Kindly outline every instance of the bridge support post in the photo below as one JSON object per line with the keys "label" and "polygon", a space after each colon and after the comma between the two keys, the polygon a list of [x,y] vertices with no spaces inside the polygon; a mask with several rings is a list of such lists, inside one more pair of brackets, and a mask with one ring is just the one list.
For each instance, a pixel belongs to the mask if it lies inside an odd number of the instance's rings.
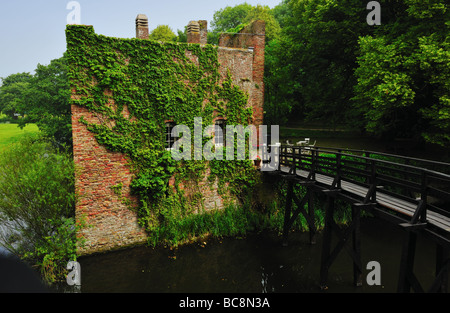
{"label": "bridge support post", "polygon": [[[333,217],[335,209],[335,200],[333,196],[328,195],[325,219],[325,223],[321,261],[320,286],[321,290],[326,290],[327,286],[328,272],[331,265],[334,261],[341,250],[345,247],[351,235],[352,246],[348,250],[353,262],[353,283],[357,286],[362,286],[362,271],[361,252],[360,229],[360,214],[361,206],[357,205],[352,205],[352,221],[348,228],[342,231],[335,222]],[[339,241],[331,252],[331,246],[332,234],[333,230],[336,234]]]}
{"label": "bridge support post", "polygon": [[450,264],[450,260],[449,249],[437,243],[436,250],[436,279],[433,285],[430,290],[432,292],[436,292],[447,293],[448,287],[448,272]]}
{"label": "bridge support post", "polygon": [[362,272],[361,253],[360,218],[360,213],[361,211],[359,206],[352,206],[352,222],[354,225],[354,229],[352,233],[352,256],[353,262],[354,286],[362,286]]}
{"label": "bridge support post", "polygon": [[[424,227],[425,224],[413,224],[407,223],[401,225],[406,231],[405,237],[403,245],[400,265],[398,285],[397,291],[400,293],[407,293],[411,291],[423,293],[424,290],[413,272],[417,237],[418,236],[417,231]],[[436,293],[439,292],[446,293],[448,286],[448,272],[450,265],[450,259],[448,245],[443,245],[436,241],[436,258],[435,279],[431,287],[426,292]]]}
{"label": "bridge support post", "polygon": [[[307,187],[306,193],[301,200],[294,194],[294,188],[297,180],[290,178],[292,179],[288,179],[288,185],[285,208],[284,224],[283,229],[283,246],[288,246],[288,233],[294,222],[300,213],[304,216],[308,225],[310,236],[310,243],[315,244],[316,227],[315,222],[314,210],[313,201],[313,192],[312,187],[310,187],[311,182],[299,182],[299,184]],[[293,212],[292,208],[292,204],[295,203],[297,207]],[[308,211],[303,207],[307,204],[308,206]]]}
{"label": "bridge support post", "polygon": [[288,235],[291,224],[290,221],[292,208],[293,190],[293,182],[292,180],[288,180],[288,186],[286,199],[285,210],[284,222],[283,231],[283,246],[287,246],[288,244]]}
{"label": "bridge support post", "polygon": [[335,202],[334,204],[334,198],[329,196],[327,199],[327,203],[325,215],[324,226],[323,241],[321,259],[320,282],[320,289],[324,290],[328,289],[327,282],[328,278],[328,274],[329,268],[331,264],[330,260],[331,238],[331,230],[333,219]]}
{"label": "bridge support post", "polygon": [[399,274],[398,286],[397,291],[400,293],[406,293],[410,291],[411,287],[418,291],[423,291],[421,287],[413,273],[414,262],[417,236],[415,232],[406,229],[406,232],[403,245],[400,265]]}
{"label": "bridge support post", "polygon": [[314,195],[311,189],[309,189],[308,206],[308,214],[310,218],[309,221],[309,226],[310,242],[312,245],[316,244],[316,227],[315,222],[314,203],[314,199],[313,195]]}

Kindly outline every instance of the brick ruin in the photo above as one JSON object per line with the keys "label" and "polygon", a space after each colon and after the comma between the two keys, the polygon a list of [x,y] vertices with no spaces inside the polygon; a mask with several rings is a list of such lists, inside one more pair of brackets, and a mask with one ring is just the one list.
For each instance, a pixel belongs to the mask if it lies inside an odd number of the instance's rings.
{"label": "brick ruin", "polygon": [[[107,251],[135,245],[146,242],[147,236],[144,230],[138,225],[136,213],[129,209],[124,203],[123,198],[127,198],[133,205],[137,205],[138,199],[130,193],[130,186],[133,176],[126,156],[120,153],[110,151],[98,143],[94,136],[80,120],[82,118],[91,123],[99,123],[98,117],[83,107],[72,105],[73,149],[76,172],[76,191],[77,195],[76,212],[77,220],[84,219],[87,225],[78,235],[84,238],[85,242],[83,246],[79,248],[79,254],[83,255]],[[255,126],[261,125],[263,121],[264,85],[263,79],[264,71],[265,24],[261,21],[256,21],[237,34],[221,34],[218,50],[218,57],[220,65],[220,73],[225,76],[228,70],[232,75],[234,84],[249,94],[248,105],[253,108],[253,118]],[[188,43],[206,44],[207,32],[207,21],[190,21],[187,30]],[[216,190],[209,188],[205,181],[204,186],[199,186],[202,193],[205,209],[223,208],[223,200]],[[149,36],[148,21],[145,15],[139,14],[136,20],[136,38],[146,40]],[[115,193],[112,187],[122,183],[122,193],[120,197]],[[72,97],[76,98],[80,96],[73,92]]]}

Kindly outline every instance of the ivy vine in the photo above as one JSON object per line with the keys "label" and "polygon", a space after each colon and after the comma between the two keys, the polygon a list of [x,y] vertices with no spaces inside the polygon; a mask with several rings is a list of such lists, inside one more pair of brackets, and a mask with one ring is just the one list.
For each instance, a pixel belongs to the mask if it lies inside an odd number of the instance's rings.
{"label": "ivy vine", "polygon": [[[210,182],[218,181],[219,192],[224,195],[229,194],[242,199],[256,181],[256,173],[250,161],[175,161],[165,147],[165,122],[169,120],[188,126],[194,132],[194,117],[202,117],[204,128],[213,123],[214,117],[225,117],[229,124],[245,126],[252,122],[252,108],[247,107],[248,95],[233,84],[231,73],[222,78],[219,72],[218,48],[211,45],[176,43],[162,43],[150,40],[112,38],[95,34],[93,26],[68,25],[66,30],[70,85],[73,91],[79,97],[71,100],[72,104],[84,107],[97,114],[102,123],[96,124],[80,119],[95,136],[98,142],[111,150],[127,154],[133,167],[134,177],[130,187],[140,200],[138,215],[140,223],[151,233],[156,234],[162,225],[187,217],[201,201],[201,191],[192,193],[188,198],[179,184],[189,182],[194,186],[207,175]],[[175,191],[168,184],[170,177],[175,177]]]}

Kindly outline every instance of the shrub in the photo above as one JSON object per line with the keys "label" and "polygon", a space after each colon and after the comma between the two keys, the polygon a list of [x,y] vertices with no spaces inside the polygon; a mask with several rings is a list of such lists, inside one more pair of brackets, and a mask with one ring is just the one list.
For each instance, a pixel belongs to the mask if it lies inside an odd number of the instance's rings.
{"label": "shrub", "polygon": [[56,150],[51,144],[38,136],[30,136],[5,149],[0,156],[0,225],[4,228],[0,235],[0,244],[12,253],[40,269],[44,279],[48,282],[54,282],[60,278],[68,261],[76,258],[76,247],[74,205],[75,201],[74,184],[74,167],[72,158],[68,152]]}

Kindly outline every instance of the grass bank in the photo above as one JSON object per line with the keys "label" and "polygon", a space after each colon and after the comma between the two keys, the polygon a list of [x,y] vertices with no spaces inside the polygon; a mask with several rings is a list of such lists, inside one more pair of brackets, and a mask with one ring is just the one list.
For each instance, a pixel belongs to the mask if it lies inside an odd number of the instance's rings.
{"label": "grass bank", "polygon": [[6,147],[14,143],[16,143],[24,136],[28,134],[34,134],[39,132],[37,125],[33,124],[28,125],[22,129],[16,124],[0,124],[0,152]]}

